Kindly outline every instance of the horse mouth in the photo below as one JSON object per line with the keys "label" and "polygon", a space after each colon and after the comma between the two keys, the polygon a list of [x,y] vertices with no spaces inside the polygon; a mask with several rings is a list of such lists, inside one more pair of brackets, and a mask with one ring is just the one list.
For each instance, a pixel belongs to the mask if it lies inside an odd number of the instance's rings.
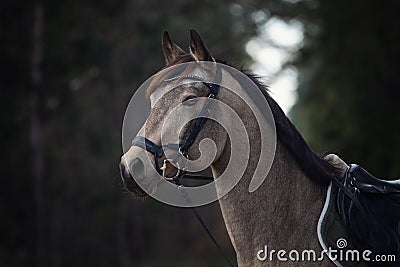
{"label": "horse mouth", "polygon": [[119,165],[121,177],[125,188],[126,188],[126,190],[134,194],[135,196],[143,198],[148,196],[148,194],[138,185],[129,171],[122,162]]}

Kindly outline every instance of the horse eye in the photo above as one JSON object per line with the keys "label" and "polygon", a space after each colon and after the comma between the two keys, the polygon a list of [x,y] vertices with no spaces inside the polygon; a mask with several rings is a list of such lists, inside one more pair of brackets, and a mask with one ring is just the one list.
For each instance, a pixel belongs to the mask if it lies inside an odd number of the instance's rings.
{"label": "horse eye", "polygon": [[190,105],[194,104],[193,98],[194,99],[198,97],[195,95],[190,95],[186,97],[182,102],[183,104],[187,104]]}

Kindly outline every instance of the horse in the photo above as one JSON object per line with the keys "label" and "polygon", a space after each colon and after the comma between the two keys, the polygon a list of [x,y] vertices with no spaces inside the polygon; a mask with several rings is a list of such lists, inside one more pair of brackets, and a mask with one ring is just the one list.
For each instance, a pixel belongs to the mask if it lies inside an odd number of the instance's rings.
{"label": "horse", "polygon": [[[238,70],[252,80],[267,102],[273,115],[277,137],[275,153],[271,167],[264,182],[254,192],[249,192],[248,188],[260,157],[261,133],[254,114],[237,95],[221,86],[215,98],[227,105],[236,112],[243,122],[248,134],[250,149],[250,158],[240,181],[225,195],[218,199],[227,231],[236,253],[237,263],[239,267],[270,266],[334,266],[327,256],[322,261],[290,261],[278,259],[279,250],[316,251],[322,251],[316,233],[318,218],[324,205],[324,201],[329,182],[336,177],[342,177],[344,172],[336,156],[324,157],[314,153],[296,128],[269,94],[268,88],[255,76],[243,70]],[[163,86],[149,87],[147,94],[151,101],[151,112],[145,124],[138,134],[151,142],[143,147],[133,145],[121,158],[120,166],[122,179],[127,189],[137,196],[144,197],[149,195],[136,183],[136,179],[146,179],[145,164],[139,159],[143,157],[153,157],[151,146],[159,147],[161,143],[161,128],[167,116],[172,109],[183,102],[208,95],[210,88],[200,83],[196,89],[184,85],[178,86],[161,97],[156,96]],[[230,141],[222,127],[212,120],[206,120],[187,152],[188,157],[196,158],[200,156],[199,148],[201,140],[208,138],[213,141],[217,152],[210,165],[214,179],[222,175],[229,161],[231,153],[241,153],[237,151],[231,151]],[[213,57],[197,32],[190,29],[190,52],[186,52],[171,40],[165,31],[162,40],[162,48],[166,64],[165,69],[185,63],[196,62],[221,62]],[[172,177],[180,170],[168,161],[162,169],[165,177]],[[260,256],[266,255],[268,250],[267,260],[261,260]],[[188,131],[188,127],[184,127],[182,131]]]}

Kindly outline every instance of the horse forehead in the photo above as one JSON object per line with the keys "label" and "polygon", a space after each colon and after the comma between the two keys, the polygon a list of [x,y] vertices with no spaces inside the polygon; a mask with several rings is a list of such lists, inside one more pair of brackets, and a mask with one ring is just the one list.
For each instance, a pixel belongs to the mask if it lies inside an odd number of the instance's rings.
{"label": "horse forehead", "polygon": [[167,93],[172,89],[173,89],[170,85],[166,84],[168,85],[161,86],[154,91],[150,96],[151,108],[153,108],[155,104],[161,97]]}
{"label": "horse forehead", "polygon": [[[200,89],[202,85],[201,83],[195,81],[190,79],[190,76],[194,76],[202,79],[207,82],[211,82],[212,83],[215,77],[216,73],[210,74],[214,71],[207,70],[200,68],[196,68],[190,72],[186,77],[182,77],[183,79],[176,82],[172,81],[172,82],[165,81],[163,85],[156,89],[150,96],[151,106],[152,109],[157,102],[161,97],[168,93],[172,89],[179,87],[183,89],[183,91],[190,89]],[[219,84],[232,90],[234,90],[237,88],[241,88],[241,86],[237,79],[231,72],[224,68],[221,68],[222,79]],[[179,77],[173,77],[178,78]]]}
{"label": "horse forehead", "polygon": [[[195,67],[185,74],[186,70],[184,70],[182,74],[175,77],[171,77],[165,80],[162,86],[158,87],[150,96],[151,106],[152,108],[158,100],[164,95],[174,88],[183,86],[184,89],[191,88],[195,88],[194,81],[189,79],[191,76],[195,76],[201,78],[205,81],[210,80],[210,71],[206,68],[204,69],[201,65]],[[181,79],[173,80],[176,78],[183,78]]]}
{"label": "horse forehead", "polygon": [[[201,85],[200,83],[188,80],[187,80],[182,83],[178,84],[174,83],[167,83],[163,86],[161,86],[154,91],[150,96],[151,108],[153,108],[156,103],[165,95],[166,95],[172,90],[179,87],[181,92],[182,92],[195,89],[195,90],[200,89]],[[172,99],[175,100],[175,99],[176,98]]]}

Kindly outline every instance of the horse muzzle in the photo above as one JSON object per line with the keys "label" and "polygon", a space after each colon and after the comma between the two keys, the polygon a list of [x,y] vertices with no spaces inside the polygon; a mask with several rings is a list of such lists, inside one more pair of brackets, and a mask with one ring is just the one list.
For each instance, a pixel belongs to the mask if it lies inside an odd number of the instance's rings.
{"label": "horse muzzle", "polygon": [[148,195],[147,194],[135,181],[139,179],[142,180],[146,178],[146,170],[145,166],[140,158],[135,158],[130,164],[122,157],[121,161],[119,165],[120,169],[121,177],[123,181],[125,188],[136,196],[140,197],[144,197]]}

